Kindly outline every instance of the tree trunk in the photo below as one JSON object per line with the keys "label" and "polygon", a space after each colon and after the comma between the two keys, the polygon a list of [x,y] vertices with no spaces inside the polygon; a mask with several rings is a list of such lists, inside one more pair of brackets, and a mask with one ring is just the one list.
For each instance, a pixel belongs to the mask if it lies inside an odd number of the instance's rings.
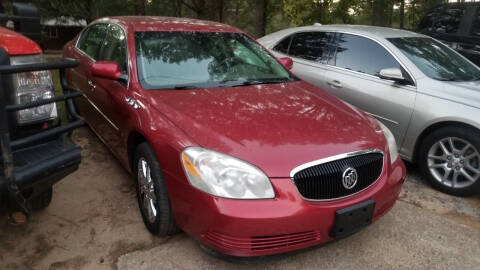
{"label": "tree trunk", "polygon": [[385,6],[385,16],[387,17],[385,26],[391,27],[392,26],[393,14],[393,2],[389,1],[388,1]]}
{"label": "tree trunk", "polygon": [[266,28],[266,8],[267,0],[257,0],[256,3],[256,9],[255,30],[255,34],[256,38],[259,38],[265,36]]}
{"label": "tree trunk", "polygon": [[372,25],[377,26],[386,26],[387,24],[388,17],[385,13],[386,9],[386,4],[387,4],[385,0],[373,0]]}
{"label": "tree trunk", "polygon": [[401,0],[400,3],[399,13],[400,19],[399,17],[400,23],[400,29],[404,29],[404,25],[405,9],[405,0]]}
{"label": "tree trunk", "polygon": [[219,22],[223,22],[223,18],[224,4],[224,0],[216,0],[218,1],[217,3],[218,7],[217,5],[218,15],[218,20]]}
{"label": "tree trunk", "polygon": [[182,0],[174,0],[173,3],[174,7],[173,5],[173,13],[175,17],[182,17]]}
{"label": "tree trunk", "polygon": [[[215,20],[217,19],[219,4],[218,0],[213,1],[199,0],[193,0],[189,1],[181,1],[182,5],[186,7],[195,12],[196,16],[198,19],[207,20]],[[223,10],[223,0],[221,4],[222,6],[222,12]],[[222,15],[222,20],[223,18],[223,13]]]}
{"label": "tree trunk", "polygon": [[134,5],[134,11],[135,15],[145,15],[145,0],[135,0]]}
{"label": "tree trunk", "polygon": [[85,2],[86,14],[87,12],[86,20],[87,24],[88,24],[93,21],[95,17],[93,13],[93,5],[92,1],[94,0],[88,0]]}
{"label": "tree trunk", "polygon": [[196,7],[195,13],[196,11],[197,15],[197,18],[200,19],[209,19],[208,17],[208,13],[206,9],[206,5],[205,0],[194,0],[191,2],[196,2],[194,3]]}

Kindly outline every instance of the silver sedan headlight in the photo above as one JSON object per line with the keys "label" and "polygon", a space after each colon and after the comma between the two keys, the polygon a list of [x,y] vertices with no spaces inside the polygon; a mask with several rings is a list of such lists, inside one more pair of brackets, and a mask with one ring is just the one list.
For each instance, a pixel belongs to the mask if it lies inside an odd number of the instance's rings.
{"label": "silver sedan headlight", "polygon": [[378,120],[377,121],[382,130],[385,137],[387,141],[390,155],[391,164],[393,164],[395,162],[398,157],[398,151],[396,142],[393,134],[383,123]]}
{"label": "silver sedan headlight", "polygon": [[187,147],[181,154],[181,160],[190,184],[198,189],[215,196],[236,199],[261,199],[274,198],[275,196],[273,188],[267,176],[261,170],[250,164],[233,157],[199,147]]}

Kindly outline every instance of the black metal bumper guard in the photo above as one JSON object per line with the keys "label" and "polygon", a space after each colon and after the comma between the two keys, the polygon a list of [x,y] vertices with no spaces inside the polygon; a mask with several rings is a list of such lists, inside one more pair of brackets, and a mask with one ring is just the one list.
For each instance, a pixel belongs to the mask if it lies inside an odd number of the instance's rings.
{"label": "black metal bumper guard", "polygon": [[[25,213],[30,213],[28,202],[22,193],[22,189],[35,185],[37,181],[48,179],[52,184],[52,175],[56,175],[57,179],[69,174],[65,171],[74,171],[80,160],[80,150],[71,140],[66,138],[74,129],[84,125],[84,121],[77,113],[72,99],[81,96],[81,92],[68,86],[64,69],[78,66],[79,61],[71,59],[64,59],[57,62],[52,62],[16,65],[0,65],[0,85],[4,86],[5,75],[26,72],[58,69],[60,73],[61,83],[64,95],[38,101],[22,104],[6,104],[6,96],[3,87],[0,87],[0,149],[3,172],[0,172],[0,183],[3,180],[7,187],[7,194],[10,200],[14,200]],[[33,135],[15,140],[10,139],[8,119],[8,113],[52,103],[60,102],[65,101],[68,114],[69,123],[59,125],[50,129],[42,130]],[[33,155],[30,149],[41,150]],[[61,143],[51,143],[52,140],[57,140]]]}

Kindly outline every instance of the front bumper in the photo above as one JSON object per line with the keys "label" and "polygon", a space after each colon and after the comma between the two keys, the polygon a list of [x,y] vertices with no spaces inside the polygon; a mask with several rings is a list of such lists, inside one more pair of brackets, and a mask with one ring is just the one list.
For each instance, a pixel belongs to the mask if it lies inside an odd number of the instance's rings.
{"label": "front bumper", "polygon": [[[13,152],[13,173],[16,184],[22,192],[28,191],[28,197],[31,198],[50,187],[64,177],[77,169],[81,159],[80,150],[78,146],[72,141],[70,137],[65,135],[53,140],[22,149]],[[8,191],[6,180],[0,175],[0,194],[6,195]]]}
{"label": "front bumper", "polygon": [[403,163],[399,158],[394,164],[383,171],[381,176],[372,186],[357,194],[337,200],[320,202],[307,201],[302,199],[292,180],[288,178],[280,178],[270,179],[277,195],[274,199],[254,200],[235,200],[214,197],[197,190],[186,184],[179,184],[181,180],[169,185],[172,175],[167,175],[167,183],[177,222],[182,229],[197,240],[225,254],[236,256],[260,256],[286,252],[304,248],[328,242],[334,240],[329,234],[334,224],[335,211],[369,200],[375,200],[375,207],[372,221],[375,221],[386,213],[394,204],[399,194],[405,178],[406,171]]}

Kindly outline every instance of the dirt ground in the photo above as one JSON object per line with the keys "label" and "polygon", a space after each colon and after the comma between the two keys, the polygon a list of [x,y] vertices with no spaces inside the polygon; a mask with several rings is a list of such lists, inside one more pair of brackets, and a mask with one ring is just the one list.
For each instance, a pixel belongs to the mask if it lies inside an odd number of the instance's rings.
{"label": "dirt ground", "polygon": [[468,198],[457,198],[434,191],[419,176],[414,166],[408,165],[409,175],[397,204],[385,217],[366,229],[348,238],[329,244],[294,253],[279,255],[260,260],[235,262],[220,260],[203,253],[191,238],[182,233],[171,237],[161,238],[151,236],[144,227],[138,210],[133,183],[130,177],[90,130],[83,128],[74,133],[75,140],[81,146],[83,159],[80,169],[55,186],[53,202],[48,209],[35,213],[28,224],[17,227],[10,226],[2,214],[0,218],[0,269],[238,269],[290,269],[295,268],[316,269],[320,268],[341,269],[480,269],[480,196]]}

